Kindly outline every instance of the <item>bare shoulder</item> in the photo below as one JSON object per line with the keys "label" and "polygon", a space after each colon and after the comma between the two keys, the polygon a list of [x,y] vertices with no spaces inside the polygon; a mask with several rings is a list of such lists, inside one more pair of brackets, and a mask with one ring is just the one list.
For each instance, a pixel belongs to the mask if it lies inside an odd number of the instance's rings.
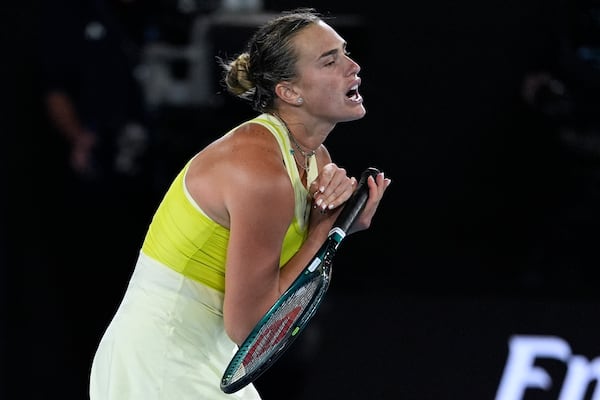
{"label": "bare shoulder", "polygon": [[269,130],[261,125],[251,123],[242,126],[212,143],[195,156],[186,177],[186,185],[192,197],[207,214],[223,225],[229,227],[230,214],[232,210],[260,206],[260,202],[282,202],[287,205],[289,201],[293,202],[293,192],[278,143]]}

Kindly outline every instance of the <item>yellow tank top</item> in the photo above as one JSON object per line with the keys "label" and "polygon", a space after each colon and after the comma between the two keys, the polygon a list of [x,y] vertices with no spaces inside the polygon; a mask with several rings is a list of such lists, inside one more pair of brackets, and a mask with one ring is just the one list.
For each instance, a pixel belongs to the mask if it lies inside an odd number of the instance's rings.
{"label": "yellow tank top", "polygon": [[[190,164],[190,159],[171,184],[154,215],[142,246],[142,252],[183,275],[222,292],[224,291],[225,262],[229,236],[229,230],[215,222],[206,215],[192,198],[185,186],[184,179]],[[263,114],[244,123],[257,123],[267,127],[277,140],[283,155],[283,159],[295,192],[295,216],[285,235],[280,260],[280,266],[284,265],[298,250],[306,238],[308,219],[310,208],[308,201],[308,193],[302,182],[298,172],[286,129],[279,120],[268,114]],[[318,170],[315,157],[311,157],[310,173],[306,180],[310,183],[316,178]]]}

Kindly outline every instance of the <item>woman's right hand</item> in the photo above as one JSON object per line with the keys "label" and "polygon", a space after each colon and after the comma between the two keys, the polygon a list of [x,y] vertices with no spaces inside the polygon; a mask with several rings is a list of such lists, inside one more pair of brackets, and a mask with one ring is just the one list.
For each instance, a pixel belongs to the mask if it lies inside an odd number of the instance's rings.
{"label": "woman's right hand", "polygon": [[312,206],[324,213],[337,208],[348,200],[356,187],[356,178],[347,176],[347,171],[343,168],[338,166],[334,163],[328,163],[322,168],[317,177],[310,185],[308,189],[312,197],[313,201]]}

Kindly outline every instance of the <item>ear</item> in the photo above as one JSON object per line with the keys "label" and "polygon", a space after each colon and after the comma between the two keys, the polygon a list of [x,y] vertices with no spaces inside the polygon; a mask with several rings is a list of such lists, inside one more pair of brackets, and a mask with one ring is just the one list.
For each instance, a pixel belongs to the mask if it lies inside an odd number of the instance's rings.
{"label": "ear", "polygon": [[285,102],[292,105],[296,105],[301,104],[303,100],[298,100],[302,98],[294,89],[292,85],[288,82],[279,82],[275,87],[275,92],[280,99]]}

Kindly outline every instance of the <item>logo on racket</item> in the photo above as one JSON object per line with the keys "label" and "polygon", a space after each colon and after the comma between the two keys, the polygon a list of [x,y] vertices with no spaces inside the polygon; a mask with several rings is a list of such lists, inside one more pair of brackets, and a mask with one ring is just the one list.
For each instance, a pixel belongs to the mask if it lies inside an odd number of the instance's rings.
{"label": "logo on racket", "polygon": [[272,350],[274,346],[281,342],[289,330],[290,326],[296,319],[296,318],[303,308],[298,306],[294,308],[281,319],[275,321],[265,329],[263,333],[261,333],[255,344],[250,348],[243,361],[243,365],[246,366],[264,355],[267,350]]}

